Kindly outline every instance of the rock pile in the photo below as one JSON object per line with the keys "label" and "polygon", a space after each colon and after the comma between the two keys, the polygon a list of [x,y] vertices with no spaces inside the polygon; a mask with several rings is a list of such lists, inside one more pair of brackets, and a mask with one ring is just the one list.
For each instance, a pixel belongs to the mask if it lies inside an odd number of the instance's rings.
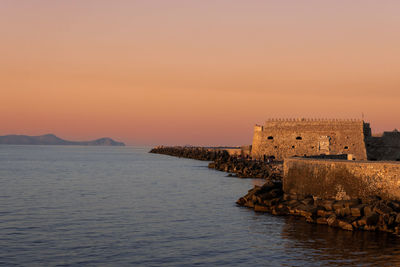
{"label": "rock pile", "polygon": [[217,170],[231,173],[235,173],[237,177],[244,178],[268,178],[274,180],[281,180],[282,175],[283,171],[282,164],[276,163],[270,163],[255,161],[234,157],[227,157],[229,158],[221,157],[217,157],[214,162],[209,163],[209,168],[213,168]]}
{"label": "rock pile", "polygon": [[257,212],[268,212],[275,215],[290,215],[301,216],[305,218],[307,222],[328,225],[332,227],[337,227],[351,231],[355,230],[382,231],[389,232],[400,235],[400,202],[394,201],[385,201],[378,198],[365,200],[356,199],[352,200],[323,200],[317,199],[311,196],[303,197],[293,194],[284,194],[282,188],[282,182],[267,181],[263,186],[256,186],[236,202],[238,205],[254,209]]}
{"label": "rock pile", "polygon": [[210,150],[210,149],[199,147],[185,147],[177,146],[169,147],[159,146],[151,149],[149,153],[152,153],[168,155],[178,157],[188,158],[193,159],[207,161],[213,161],[218,158],[228,158],[229,154],[225,151]]}
{"label": "rock pile", "polygon": [[215,150],[207,148],[197,147],[181,147],[177,146],[173,147],[165,147],[161,146],[152,149],[149,153],[156,153],[179,157],[189,158],[198,160],[213,161],[207,166],[210,168],[235,174],[236,177],[245,178],[268,178],[274,180],[281,180],[283,169],[282,162],[276,162],[270,163],[259,161],[254,161],[247,159],[229,155],[225,150]]}

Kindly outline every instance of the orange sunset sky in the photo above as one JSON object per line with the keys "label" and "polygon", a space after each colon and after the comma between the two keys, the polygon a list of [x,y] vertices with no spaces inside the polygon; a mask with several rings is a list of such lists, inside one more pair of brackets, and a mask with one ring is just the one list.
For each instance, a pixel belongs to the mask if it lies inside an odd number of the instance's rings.
{"label": "orange sunset sky", "polygon": [[375,133],[400,127],[400,1],[379,0],[289,1],[221,0],[177,1],[173,0],[107,1],[93,0],[45,1],[1,0],[0,5],[0,135],[11,134],[39,135],[51,132],[65,139],[86,140],[107,136],[134,145],[178,144],[209,145],[241,145],[250,143],[254,124],[261,123],[268,118],[299,117],[328,118],[361,118],[362,111]]}

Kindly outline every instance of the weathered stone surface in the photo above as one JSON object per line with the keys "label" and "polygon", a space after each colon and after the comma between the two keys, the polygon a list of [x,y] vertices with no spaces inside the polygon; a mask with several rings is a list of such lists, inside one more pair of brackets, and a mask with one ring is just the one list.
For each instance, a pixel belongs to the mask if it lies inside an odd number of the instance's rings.
{"label": "weathered stone surface", "polygon": [[327,222],[329,226],[336,227],[338,226],[338,222],[336,216],[337,215],[332,215],[327,218]]}
{"label": "weathered stone surface", "polygon": [[319,217],[316,219],[316,223],[319,224],[328,224],[327,218],[323,217]]}
{"label": "weathered stone surface", "polygon": [[367,225],[376,225],[378,223],[379,219],[379,215],[377,213],[373,212],[370,215],[366,216],[366,219]]}
{"label": "weathered stone surface", "polygon": [[335,212],[338,216],[343,217],[350,215],[351,215],[351,211],[349,207],[342,207],[344,208],[339,208],[335,210]]}
{"label": "weathered stone surface", "polygon": [[[395,212],[391,207],[391,202],[385,201],[375,198],[375,201],[369,200],[367,204],[357,199],[353,200],[322,200],[311,197],[300,199],[292,199],[288,200],[283,197],[283,193],[280,189],[283,183],[267,181],[262,187],[256,186],[248,192],[245,197],[239,198],[237,202],[238,205],[249,207],[258,212],[269,212],[275,215],[291,215],[302,216],[308,223],[326,224],[332,227],[338,227],[347,231],[362,230],[374,231],[376,230],[394,233],[400,231],[400,213]],[[277,196],[275,198],[269,199],[271,195]],[[324,203],[330,210],[325,210]],[[270,192],[278,192],[273,194]]]}
{"label": "weathered stone surface", "polygon": [[255,205],[254,204],[252,201],[247,201],[244,205],[245,207],[254,208]]}
{"label": "weathered stone surface", "polygon": [[388,214],[393,211],[391,208],[384,203],[380,202],[379,204],[374,207],[374,211],[378,213],[379,214]]}
{"label": "weathered stone surface", "polygon": [[391,201],[395,200],[400,201],[400,187],[398,186],[400,182],[400,162],[379,162],[332,160],[326,160],[303,158],[287,158],[284,163],[284,170],[283,189],[285,193],[290,192],[294,192],[302,196],[311,195],[324,199],[348,200],[353,199],[365,199],[377,196],[381,199]]}
{"label": "weathered stone surface", "polygon": [[266,206],[256,205],[254,207],[254,211],[259,212],[267,212],[269,211],[267,207]]}
{"label": "weathered stone surface", "polygon": [[356,216],[357,217],[362,216],[362,212],[364,208],[364,206],[362,205],[361,205],[351,208],[351,214],[352,216]]}
{"label": "weathered stone surface", "polygon": [[343,120],[312,120],[303,119],[299,120],[270,120],[265,122],[264,126],[255,126],[252,147],[252,157],[261,159],[265,156],[273,156],[275,159],[282,160],[288,157],[299,155],[344,154],[354,154],[357,159],[362,160],[367,159],[367,155],[365,142],[364,133],[368,133],[367,128],[370,132],[369,124],[365,123],[361,120],[355,120],[351,121]]}
{"label": "weathered stone surface", "polygon": [[308,206],[309,205],[313,205],[314,201],[312,197],[307,197],[309,198],[306,198],[300,201],[303,203],[303,204]]}
{"label": "weathered stone surface", "polygon": [[359,160],[388,160],[395,161],[400,159],[400,132],[396,131],[388,132],[384,132],[382,136],[372,136],[370,125],[362,120],[316,120],[304,119],[287,119],[283,120],[275,119],[271,119],[265,122],[264,126],[256,125],[254,131],[251,155],[256,159],[261,159],[271,157],[280,160],[290,157],[308,155],[306,156],[332,157],[332,155],[345,154],[350,154],[352,158]]}
{"label": "weathered stone surface", "polygon": [[347,222],[342,220],[338,220],[338,227],[339,227],[345,230],[353,231],[353,227],[352,224],[351,224]]}
{"label": "weathered stone surface", "polygon": [[359,226],[363,226],[367,224],[367,222],[366,217],[364,217],[358,220],[357,221],[357,225]]}
{"label": "weathered stone surface", "polygon": [[333,210],[333,206],[334,202],[333,200],[324,200],[321,205],[328,211],[329,211]]}
{"label": "weathered stone surface", "polygon": [[364,215],[368,217],[369,216],[373,213],[372,208],[369,206],[365,206],[363,210]]}

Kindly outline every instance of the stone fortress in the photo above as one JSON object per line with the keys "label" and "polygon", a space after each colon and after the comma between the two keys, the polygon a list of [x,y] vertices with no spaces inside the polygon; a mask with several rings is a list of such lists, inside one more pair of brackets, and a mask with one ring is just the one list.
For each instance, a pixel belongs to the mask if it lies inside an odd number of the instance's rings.
{"label": "stone fortress", "polygon": [[263,126],[255,125],[251,153],[252,159],[265,159],[269,158],[280,160],[294,156],[309,157],[318,156],[328,158],[335,158],[335,155],[349,155],[348,158],[355,160],[379,160],[400,161],[400,133],[396,130],[392,132],[385,132],[380,136],[372,136],[371,131],[370,124],[358,119],[342,120],[344,119],[271,119],[267,120]]}

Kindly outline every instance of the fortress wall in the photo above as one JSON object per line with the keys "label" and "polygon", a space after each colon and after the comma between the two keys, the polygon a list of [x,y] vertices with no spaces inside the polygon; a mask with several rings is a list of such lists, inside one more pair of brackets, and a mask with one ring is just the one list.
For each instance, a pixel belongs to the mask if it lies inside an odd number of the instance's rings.
{"label": "fortress wall", "polygon": [[315,159],[295,158],[287,158],[284,163],[284,168],[283,189],[285,193],[291,194],[295,193],[303,196],[310,195],[325,199],[332,199],[343,200],[359,198],[363,199],[376,196],[389,200],[400,200],[400,163],[394,162],[375,162]]}
{"label": "fortress wall", "polygon": [[254,130],[252,149],[252,154],[253,158],[262,158],[264,155],[269,156],[274,156],[276,159],[281,160],[287,157],[296,156],[328,154],[353,154],[357,160],[367,160],[366,149],[364,139],[364,135],[370,131],[369,125],[360,120],[292,120],[270,120],[266,122],[264,126],[256,126]]}
{"label": "fortress wall", "polygon": [[400,133],[396,131],[391,132],[384,132],[382,136],[378,137],[368,137],[366,140],[368,159],[371,160],[385,160],[400,161]]}

